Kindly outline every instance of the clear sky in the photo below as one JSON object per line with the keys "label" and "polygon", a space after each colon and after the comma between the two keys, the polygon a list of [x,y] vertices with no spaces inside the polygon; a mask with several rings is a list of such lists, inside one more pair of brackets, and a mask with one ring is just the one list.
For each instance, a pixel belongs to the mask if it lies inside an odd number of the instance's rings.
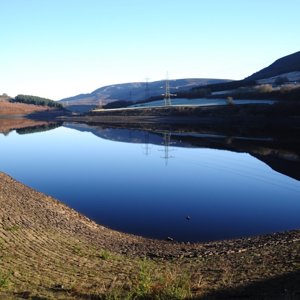
{"label": "clear sky", "polygon": [[164,79],[168,70],[171,79],[196,77],[236,79],[241,79],[270,64],[276,59],[300,50],[299,30],[300,26],[300,0],[295,0],[0,0],[0,42],[0,94],[6,93],[12,96],[19,94],[30,94],[50,98],[56,100],[82,93],[90,92],[104,85],[137,81],[144,81],[146,77],[151,81]]}

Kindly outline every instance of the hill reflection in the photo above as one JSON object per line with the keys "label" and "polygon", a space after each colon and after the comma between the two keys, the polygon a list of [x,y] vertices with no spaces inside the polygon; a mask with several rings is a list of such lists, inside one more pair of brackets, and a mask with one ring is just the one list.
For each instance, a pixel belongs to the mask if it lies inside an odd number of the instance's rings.
{"label": "hill reflection", "polygon": [[144,150],[145,155],[149,155],[149,148],[151,144],[156,145],[163,145],[165,150],[162,156],[167,164],[170,157],[170,147],[182,147],[205,148],[225,150],[248,153],[270,166],[272,169],[295,179],[300,180],[300,142],[298,138],[298,132],[280,132],[248,131],[243,128],[243,132],[231,129],[199,128],[168,128],[155,126],[155,128],[151,127],[130,128],[122,126],[104,126],[100,124],[64,123],[65,127],[92,133],[100,138],[119,142],[134,143],[139,143],[144,145]]}
{"label": "hill reflection", "polygon": [[25,134],[41,132],[51,130],[56,128],[62,125],[63,123],[64,122],[59,122],[53,121],[49,122],[47,121],[43,121],[33,120],[25,118],[13,118],[7,117],[9,118],[0,118],[0,133],[7,135],[11,132],[15,130],[18,134]]}

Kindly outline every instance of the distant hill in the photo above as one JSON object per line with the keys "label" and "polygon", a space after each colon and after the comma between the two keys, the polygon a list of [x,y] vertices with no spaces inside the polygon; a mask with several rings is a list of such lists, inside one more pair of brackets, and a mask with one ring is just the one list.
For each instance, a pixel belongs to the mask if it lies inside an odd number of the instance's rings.
{"label": "distant hill", "polygon": [[[142,101],[148,98],[162,95],[165,91],[165,79],[160,81],[148,82],[139,82],[119,84],[111,85],[102,87],[96,90],[89,94],[80,94],[76,96],[65,98],[59,101],[61,103],[68,106],[73,105],[94,105],[105,104],[110,103],[114,101],[124,100],[136,102]],[[189,79],[185,79],[169,80],[171,93],[175,93],[183,91],[188,90],[196,86],[200,86],[217,83],[226,82],[231,80],[218,79],[196,78]]]}
{"label": "distant hill", "polygon": [[269,66],[241,80],[223,82],[214,84],[209,84],[205,86],[197,86],[186,92],[178,93],[178,97],[187,98],[225,98],[232,97],[235,99],[264,99],[299,101],[300,89],[300,51],[293,54],[288,55],[277,60]]}
{"label": "distant hill", "polygon": [[[299,90],[298,92],[300,79],[300,51],[281,58],[277,60],[269,66],[259,71],[244,79],[236,81],[232,80],[216,79],[198,78],[170,80],[170,87],[171,93],[176,94],[180,98],[226,97],[231,96],[238,99],[262,99],[266,98],[279,99],[294,99],[298,98]],[[147,99],[154,99],[160,97],[165,91],[165,80],[151,82],[141,82],[118,84],[102,87],[88,94],[82,94],[60,100],[60,103],[66,106],[79,107],[75,109],[82,111],[82,106],[93,108],[92,106],[103,105],[118,101],[127,102],[125,101],[139,102],[143,102]],[[257,85],[262,85],[265,84],[275,84],[275,88],[283,86],[284,94],[280,91],[264,92],[260,92],[255,89]],[[289,87],[290,90],[286,93],[284,83],[293,83],[294,87]]]}
{"label": "distant hill", "polygon": [[269,66],[261,70],[246,78],[244,79],[247,80],[259,80],[263,79],[277,76],[282,75],[288,73],[296,72],[300,72],[300,51],[295,53],[294,53],[281,58],[277,60]]}

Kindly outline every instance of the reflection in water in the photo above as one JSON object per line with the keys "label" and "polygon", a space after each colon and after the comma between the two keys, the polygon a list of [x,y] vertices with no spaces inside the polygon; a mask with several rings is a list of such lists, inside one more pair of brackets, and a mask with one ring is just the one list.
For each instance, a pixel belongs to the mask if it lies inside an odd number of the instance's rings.
{"label": "reflection in water", "polygon": [[40,121],[23,118],[0,118],[0,133],[7,135],[11,132],[15,130],[19,134],[25,134],[41,132],[51,130],[56,128],[60,126],[62,126],[63,122],[54,122]]}
{"label": "reflection in water", "polygon": [[63,122],[48,122],[46,123],[41,125],[37,125],[29,127],[27,127],[16,129],[16,132],[21,135],[22,134],[27,134],[43,132],[55,129],[56,128],[62,126]]}
{"label": "reflection in water", "polygon": [[96,125],[65,123],[64,126],[81,131],[89,131],[99,137],[115,141],[131,143],[139,143],[144,144],[145,155],[149,155],[149,145],[164,145],[162,158],[165,160],[165,164],[168,165],[169,159],[174,156],[170,154],[171,150],[170,147],[206,148],[248,153],[269,165],[272,169],[296,179],[300,181],[300,142],[298,138],[298,132],[279,134],[277,132],[273,133],[264,134],[244,131],[243,133],[230,131],[227,136],[225,129],[221,133],[215,130],[205,130],[197,128],[187,130],[179,128],[175,130],[157,129],[132,129],[120,127],[111,127]]}
{"label": "reflection in water", "polygon": [[144,140],[144,146],[143,148],[145,156],[149,156],[151,152],[151,146],[149,142],[149,133],[147,132],[145,132],[144,137],[145,135]]}
{"label": "reflection in water", "polygon": [[164,149],[164,156],[161,157],[165,160],[165,164],[167,167],[169,159],[173,157],[171,156],[170,155],[170,149],[169,149],[171,142],[171,132],[164,131],[163,133]]}
{"label": "reflection in water", "polygon": [[[140,128],[104,127],[99,125],[77,124],[66,123],[62,126],[53,130],[19,136],[18,132],[12,132],[8,136],[0,135],[0,170],[36,189],[60,200],[99,223],[118,230],[150,237],[163,239],[169,236],[179,241],[203,241],[246,236],[298,228],[300,227],[300,182],[291,178],[299,179],[299,145],[298,134],[290,134],[244,131],[204,128]],[[284,174],[288,177],[272,170],[265,163]]]}

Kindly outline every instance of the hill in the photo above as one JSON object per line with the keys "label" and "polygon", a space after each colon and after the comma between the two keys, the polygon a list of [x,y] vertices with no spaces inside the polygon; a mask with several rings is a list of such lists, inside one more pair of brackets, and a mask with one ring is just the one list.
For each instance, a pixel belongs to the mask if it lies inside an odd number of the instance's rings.
{"label": "hill", "polygon": [[[236,81],[220,79],[211,79],[203,78],[169,80],[171,93],[177,94],[178,97],[189,98],[200,98],[219,95],[222,95],[222,92],[230,90],[236,97],[236,92],[239,92],[238,98],[258,96],[258,98],[265,97],[265,93],[257,93],[257,90],[250,90],[257,84],[283,84],[289,82],[295,83],[300,81],[300,51],[281,58],[277,60],[269,66],[242,80]],[[165,90],[165,80],[151,82],[140,82],[111,85],[99,88],[91,93],[78,95],[60,100],[59,102],[66,106],[75,106],[88,105],[92,106],[103,105],[118,101],[123,101],[142,102],[147,99],[161,97]],[[284,95],[284,98],[298,98],[298,93],[294,96]],[[280,98],[282,95],[268,95],[275,99]]]}
{"label": "hill", "polygon": [[[96,90],[89,94],[80,94],[76,96],[65,98],[59,101],[61,103],[67,106],[76,105],[94,105],[105,104],[110,103],[115,101],[124,100],[136,102],[142,101],[149,98],[162,95],[165,91],[165,79],[160,81],[148,82],[139,82],[119,84],[111,85],[102,87]],[[230,80],[216,79],[201,79],[194,78],[190,79],[184,79],[170,80],[170,89],[172,93],[180,92],[191,89],[196,86],[200,86],[204,85],[229,81]]]}
{"label": "hill", "polygon": [[263,79],[277,76],[294,72],[300,72],[300,51],[297,52],[289,55],[288,55],[277,60],[269,66],[257,72],[246,78],[244,79],[247,80],[259,80]]}
{"label": "hill", "polygon": [[299,100],[300,90],[300,51],[281,58],[277,60],[269,66],[241,80],[218,83],[194,87],[188,91],[178,93],[176,97],[187,98],[226,98],[231,97],[235,99],[269,99],[297,101]]}

